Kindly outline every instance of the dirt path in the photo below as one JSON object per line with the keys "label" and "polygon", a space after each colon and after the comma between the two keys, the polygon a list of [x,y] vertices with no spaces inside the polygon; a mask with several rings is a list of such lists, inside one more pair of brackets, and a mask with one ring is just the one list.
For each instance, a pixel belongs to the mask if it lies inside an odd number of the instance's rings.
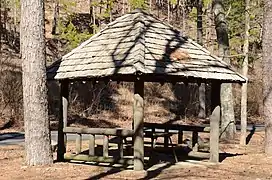
{"label": "dirt path", "polygon": [[[123,170],[118,168],[114,168],[68,163],[56,163],[50,166],[30,167],[23,166],[23,146],[13,145],[0,147],[0,179],[6,180],[9,179],[75,179],[255,179],[253,180],[262,179],[272,179],[272,157],[266,157],[263,153],[264,132],[258,132],[252,136],[250,143],[245,147],[237,146],[238,138],[236,144],[221,144],[220,147],[221,151],[230,153],[234,156],[225,158],[219,165],[212,165],[208,163],[201,163],[193,161],[187,162],[182,162],[174,165],[168,164],[161,164],[151,168],[144,172],[134,172],[130,170]],[[72,145],[67,147],[73,148]]]}

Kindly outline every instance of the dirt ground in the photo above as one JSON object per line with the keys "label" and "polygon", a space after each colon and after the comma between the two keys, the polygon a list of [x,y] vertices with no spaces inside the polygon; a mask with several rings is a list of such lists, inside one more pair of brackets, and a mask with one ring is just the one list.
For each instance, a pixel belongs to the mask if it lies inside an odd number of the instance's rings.
{"label": "dirt ground", "polygon": [[8,146],[0,146],[0,179],[6,180],[11,179],[68,179],[252,179],[256,180],[265,179],[272,179],[272,157],[268,157],[263,154],[264,132],[258,132],[253,135],[248,145],[244,147],[238,145],[239,139],[236,139],[235,143],[221,143],[220,148],[221,152],[226,152],[231,155],[218,164],[205,163],[205,162],[200,163],[195,161],[176,163],[178,164],[161,164],[151,168],[146,171],[139,172],[135,172],[131,170],[116,168],[98,166],[70,163],[56,163],[50,166],[27,167],[23,163],[24,147],[16,145]]}

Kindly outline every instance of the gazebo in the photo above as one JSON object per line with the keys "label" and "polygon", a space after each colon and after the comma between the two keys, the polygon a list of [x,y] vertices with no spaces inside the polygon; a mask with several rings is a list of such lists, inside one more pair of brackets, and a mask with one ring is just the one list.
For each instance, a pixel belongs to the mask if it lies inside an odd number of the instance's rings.
{"label": "gazebo", "polygon": [[[61,87],[61,103],[58,136],[58,160],[71,159],[80,159],[80,144],[77,148],[77,154],[72,156],[65,156],[66,133],[74,133],[78,134],[77,144],[81,143],[81,134],[90,134],[90,144],[89,155],[84,158],[87,161],[99,161],[114,162],[108,156],[108,135],[123,137],[129,136],[133,137],[133,146],[134,156],[133,161],[135,170],[142,170],[144,167],[144,134],[143,130],[144,116],[144,82],[165,82],[174,83],[178,82],[191,83],[211,83],[212,89],[212,107],[215,108],[210,118],[210,160],[218,163],[219,153],[218,149],[219,139],[220,101],[220,87],[221,83],[244,83],[247,79],[233,70],[230,66],[201,46],[187,37],[183,36],[181,32],[140,9],[122,16],[110,23],[102,30],[92,37],[51,65],[48,69],[47,74],[49,80],[59,80]],[[68,90],[69,83],[73,81],[121,81],[134,82],[133,129],[85,128],[75,128],[67,127]],[[98,134],[104,135],[103,153],[105,158],[94,156],[94,136]],[[121,140],[119,150],[122,150],[122,142]],[[122,151],[118,160],[121,161]]]}

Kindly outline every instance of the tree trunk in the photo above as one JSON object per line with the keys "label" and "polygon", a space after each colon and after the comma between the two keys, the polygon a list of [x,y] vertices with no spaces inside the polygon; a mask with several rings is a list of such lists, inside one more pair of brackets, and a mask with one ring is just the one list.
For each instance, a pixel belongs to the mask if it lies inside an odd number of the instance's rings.
{"label": "tree trunk", "polygon": [[156,0],[157,12],[157,16],[159,19],[160,15],[160,7],[161,9],[160,4],[160,0]]}
{"label": "tree trunk", "polygon": [[[221,123],[221,127],[223,131],[222,134],[222,138],[224,138],[233,139],[236,131],[234,112],[233,102],[232,85],[230,84],[222,84],[221,91],[221,113],[222,117],[221,118],[222,122]],[[225,14],[222,0],[213,0],[213,10],[217,37],[219,52],[219,57],[224,61],[228,63],[230,63],[229,54],[229,44],[228,29],[225,17]]]}
{"label": "tree trunk", "polygon": [[125,13],[125,0],[122,0],[122,15],[126,14]]}
{"label": "tree trunk", "polygon": [[170,0],[167,0],[167,18],[169,24],[170,21]]}
{"label": "tree trunk", "polygon": [[175,20],[178,21],[179,21],[179,26],[180,24],[180,23],[179,19],[181,14],[180,11],[180,0],[177,0],[176,11],[176,15]]}
{"label": "tree trunk", "polygon": [[21,42],[22,54],[23,88],[24,110],[25,134],[25,147],[26,155],[25,160],[27,165],[40,165],[51,164],[53,161],[52,153],[50,143],[50,135],[48,115],[47,89],[46,85],[45,50],[44,23],[44,0],[21,0]]}
{"label": "tree trunk", "polygon": [[55,0],[54,15],[52,26],[52,35],[55,35],[56,34],[57,22],[59,15],[59,0]]}
{"label": "tree trunk", "polygon": [[[96,24],[96,9],[94,5],[92,5],[92,15],[93,19],[92,17],[93,25],[93,33],[95,34],[97,29]],[[91,2],[91,1],[90,0],[90,2]]]}
{"label": "tree trunk", "polygon": [[152,10],[152,0],[149,0],[149,11],[151,14]]}
{"label": "tree trunk", "polygon": [[262,43],[263,49],[263,92],[264,114],[264,119],[266,123],[265,134],[265,152],[266,154],[271,156],[272,154],[272,102],[272,91],[271,93],[272,85],[272,77],[271,79],[272,73],[272,58],[271,60],[272,54],[272,43],[271,45],[272,39],[272,1],[268,0],[264,0],[264,6],[263,37]]}
{"label": "tree trunk", "polygon": [[207,21],[206,36],[206,45],[209,51],[213,54],[214,52],[214,44],[212,36],[213,36],[213,29],[212,24],[213,26],[213,16],[211,4],[209,4],[207,8],[207,12],[206,10],[207,15],[206,18],[207,16]]}
{"label": "tree trunk", "polygon": [[7,42],[8,40],[8,32],[7,34],[8,27],[7,29],[8,20],[7,13],[8,15],[7,1],[6,0],[2,1],[5,3],[3,3],[4,7],[3,21],[5,22],[3,22],[4,28],[5,33],[4,34],[4,38]]}
{"label": "tree trunk", "polygon": [[108,0],[107,3],[107,10],[109,13],[109,17],[111,23],[112,21],[112,4],[110,0]]}
{"label": "tree trunk", "polygon": [[[203,24],[202,17],[203,13],[202,8],[203,8],[203,4],[202,0],[198,0],[197,3],[197,42],[201,45],[203,45]],[[199,112],[198,117],[201,118],[205,118],[206,116],[205,99],[205,83],[201,83],[201,85],[199,87]]]}
{"label": "tree trunk", "polygon": [[[247,83],[246,83],[242,85],[241,96],[241,133],[240,144],[242,145],[246,145],[246,141],[247,131],[246,133],[247,125]],[[245,57],[242,65],[242,74],[245,76],[247,76],[248,72],[248,60],[249,42],[249,31],[250,27],[249,4],[249,0],[245,0],[245,34],[244,45],[243,49]]]}
{"label": "tree trunk", "polygon": [[129,0],[127,0],[128,13],[129,12],[131,12],[131,6]]}
{"label": "tree trunk", "polygon": [[185,0],[182,0],[182,27],[183,33],[186,33],[186,14],[185,7],[186,3],[185,5]]}
{"label": "tree trunk", "polygon": [[[1,56],[0,57],[2,58],[2,53],[1,55],[2,50],[1,52],[2,48],[2,41],[3,29],[2,22],[2,18],[0,18],[0,54]],[[0,1],[0,17],[2,17],[2,1]]]}
{"label": "tree trunk", "polygon": [[13,44],[15,44],[16,36],[16,32],[17,32],[16,28],[17,22],[17,11],[16,0],[13,0],[13,4],[14,2],[13,7],[13,17],[14,25],[13,23],[14,27],[14,30],[13,37],[14,35],[13,40]]}

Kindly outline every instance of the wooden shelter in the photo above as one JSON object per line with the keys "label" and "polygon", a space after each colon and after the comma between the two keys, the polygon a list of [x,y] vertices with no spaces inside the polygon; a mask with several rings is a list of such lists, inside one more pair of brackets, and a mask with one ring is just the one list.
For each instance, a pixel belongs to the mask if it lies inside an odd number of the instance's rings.
{"label": "wooden shelter", "polygon": [[[118,18],[96,34],[49,67],[47,73],[50,80],[59,80],[61,87],[62,108],[60,110],[60,117],[58,147],[58,159],[63,161],[65,150],[65,133],[86,133],[94,135],[99,134],[121,136],[133,136],[134,154],[134,170],[142,170],[144,167],[144,159],[143,123],[144,119],[143,115],[144,109],[144,82],[168,82],[172,83],[181,82],[187,83],[191,82],[212,84],[212,103],[214,108],[220,104],[220,83],[241,83],[246,82],[246,78],[234,71],[230,66],[201,46],[187,37],[183,36],[181,32],[171,26],[140,10],[136,10]],[[133,114],[134,130],[116,129],[97,129],[93,128],[85,129],[77,129],[67,127],[68,87],[69,81],[83,81],[81,80],[104,81],[125,81],[134,82],[134,105]],[[218,139],[220,112],[220,108],[216,108],[211,118],[211,154],[210,159],[216,163],[218,160]],[[91,158],[94,154],[93,149],[90,145],[90,152],[87,160],[99,161],[99,158]],[[105,144],[104,151],[106,157],[108,149]],[[93,136],[91,136],[90,144],[94,144]],[[81,151],[79,146],[77,151]]]}

